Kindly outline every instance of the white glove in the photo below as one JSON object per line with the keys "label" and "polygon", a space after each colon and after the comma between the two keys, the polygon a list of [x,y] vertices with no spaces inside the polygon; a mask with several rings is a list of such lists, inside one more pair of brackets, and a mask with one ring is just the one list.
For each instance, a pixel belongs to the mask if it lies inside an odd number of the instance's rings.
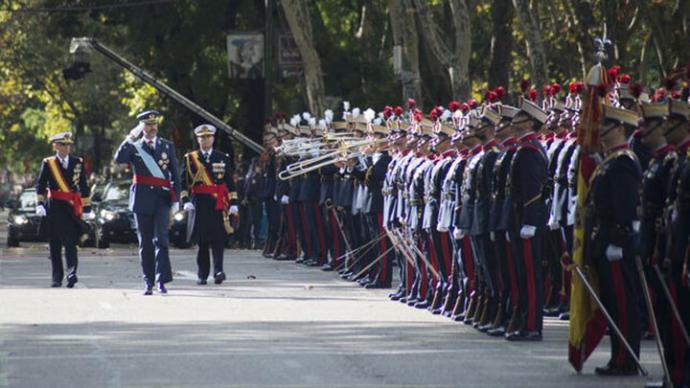
{"label": "white glove", "polygon": [[495,232],[491,231],[490,234],[490,240],[493,242],[495,242],[496,237]]}
{"label": "white glove", "polygon": [[229,213],[230,215],[234,215],[239,213],[239,210],[237,206],[235,205],[231,205],[229,209]]}
{"label": "white glove", "polygon": [[461,240],[465,235],[461,229],[457,228],[456,227],[453,231],[453,236],[455,240]]}
{"label": "white glove", "polygon": [[536,232],[536,227],[531,225],[523,225],[521,228],[520,233],[520,237],[523,239],[529,239],[535,236]]}
{"label": "white glove", "polygon": [[282,204],[286,205],[289,204],[289,196],[285,195],[284,194],[281,198],[281,204]]}
{"label": "white glove", "polygon": [[620,247],[613,245],[608,245],[606,251],[606,256],[609,261],[617,261],[623,258],[623,249]]}
{"label": "white glove", "polygon": [[309,153],[311,157],[315,158],[320,156],[320,152],[318,150],[314,149],[315,150],[311,150]]}
{"label": "white glove", "polygon": [[559,223],[554,219],[556,218],[550,218],[548,225],[549,229],[553,231],[558,229],[560,227]]}
{"label": "white glove", "polygon": [[185,203],[183,207],[184,211],[192,211],[196,208],[195,207],[191,201],[186,203]]}
{"label": "white glove", "polygon": [[511,241],[509,232],[506,231],[505,233],[506,241],[510,242]]}
{"label": "white glove", "polygon": [[36,215],[41,217],[45,217],[47,214],[47,212],[44,206],[42,205],[38,205],[35,210]]}
{"label": "white glove", "polygon": [[171,206],[171,212],[174,214],[178,212],[179,208],[179,202],[174,202]]}
{"label": "white glove", "polygon": [[437,230],[439,232],[444,233],[449,231],[449,228],[445,226],[437,225],[436,231]]}
{"label": "white glove", "polygon": [[141,134],[142,133],[144,128],[144,124],[140,123],[131,130],[128,135],[128,138],[133,141],[137,139]]}

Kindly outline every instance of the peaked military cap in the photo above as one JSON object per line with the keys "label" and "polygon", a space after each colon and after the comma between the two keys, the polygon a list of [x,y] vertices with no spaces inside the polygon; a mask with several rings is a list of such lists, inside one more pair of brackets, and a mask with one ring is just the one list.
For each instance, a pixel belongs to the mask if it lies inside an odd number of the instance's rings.
{"label": "peaked military cap", "polygon": [[641,103],[639,107],[642,115],[645,119],[663,119],[669,116],[669,105],[664,102],[650,102],[648,103]]}
{"label": "peaked military cap", "polygon": [[50,142],[53,143],[59,143],[72,144],[73,142],[71,132],[63,132],[58,134],[57,134],[50,137]]}
{"label": "peaked military cap", "polygon": [[603,105],[603,114],[604,120],[617,123],[621,125],[626,125],[635,128],[638,126],[639,120],[639,116],[633,111],[621,108],[617,108],[609,105]]}
{"label": "peaked military cap", "polygon": [[195,137],[196,136],[204,136],[209,135],[214,136],[217,131],[217,129],[213,126],[209,124],[204,124],[197,126],[194,130]]}
{"label": "peaked military cap", "polygon": [[543,124],[547,121],[547,115],[545,111],[540,107],[538,105],[527,99],[522,99],[521,104],[521,111],[525,113],[533,120]]}
{"label": "peaked military cap", "polygon": [[682,118],[686,120],[690,120],[690,106],[689,104],[680,100],[671,99],[669,103],[669,113],[674,116]]}
{"label": "peaked military cap", "polygon": [[158,122],[158,120],[161,116],[159,112],[155,110],[148,110],[140,113],[136,116],[139,121],[148,124],[153,124]]}

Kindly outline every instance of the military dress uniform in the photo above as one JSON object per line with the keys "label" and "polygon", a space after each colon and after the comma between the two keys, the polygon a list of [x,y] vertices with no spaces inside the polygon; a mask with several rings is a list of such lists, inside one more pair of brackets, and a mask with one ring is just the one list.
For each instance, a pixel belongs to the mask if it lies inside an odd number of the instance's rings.
{"label": "military dress uniform", "polygon": [[382,256],[374,267],[371,285],[366,285],[367,288],[390,288],[392,280],[392,267],[394,258],[394,254],[391,249],[391,243],[384,229],[384,199],[382,190],[388,166],[391,162],[391,157],[387,151],[382,152],[377,152],[372,155],[371,164],[368,168],[366,174],[365,183],[371,196],[371,200],[368,213],[369,221],[371,230],[370,237],[379,236],[379,242],[377,245],[377,257]]}
{"label": "military dress uniform", "polygon": [[[543,235],[547,220],[546,207],[543,194],[547,173],[547,157],[536,132],[529,132],[518,138],[518,148],[513,158],[509,180],[510,194],[513,205],[509,235],[515,256],[520,287],[519,296],[519,314],[512,317],[505,334],[508,340],[541,340],[543,305],[543,288],[540,264],[542,251]],[[524,120],[531,120],[534,126],[543,124],[546,120],[546,114],[540,107],[528,100],[522,100],[521,113],[515,116],[513,122]]]}
{"label": "military dress uniform", "polygon": [[[178,207],[178,195],[181,185],[174,143],[157,136],[150,140],[143,138],[138,140],[126,139],[118,148],[114,157],[115,163],[129,164],[133,172],[133,182],[130,190],[129,209],[134,213],[139,243],[139,252],[145,286],[145,294],[150,295],[154,283],[158,283],[160,293],[166,293],[165,284],[173,280],[169,256],[169,239],[168,230],[171,208]],[[160,115],[155,111],[145,111],[136,116],[141,123],[156,123]]]}
{"label": "military dress uniform", "polygon": [[[83,159],[72,155],[62,158],[57,154],[43,159],[36,183],[37,207],[37,212],[41,212],[40,234],[48,239],[52,272],[52,287],[59,287],[64,277],[64,272],[62,260],[62,246],[65,250],[65,262],[67,269],[67,287],[72,288],[77,281],[77,269],[78,263],[77,246],[84,232],[81,222],[82,213],[90,211],[89,189],[83,169],[84,164]],[[50,139],[52,143],[72,143],[71,133],[65,132],[54,136]]]}
{"label": "military dress uniform", "polygon": [[[215,284],[221,284],[226,278],[223,265],[224,259],[224,247],[228,235],[235,232],[229,224],[229,213],[237,213],[238,196],[233,183],[229,155],[212,149],[206,150],[201,149],[184,154],[184,164],[185,172],[182,186],[186,189],[181,192],[180,201],[185,205],[185,209],[194,212],[191,240],[198,244],[197,260],[198,270],[198,284],[206,284],[210,270],[209,247],[212,253],[213,261],[213,273]],[[200,125],[194,130],[195,136],[215,135],[217,129],[210,125]]]}
{"label": "military dress uniform", "polygon": [[[604,159],[596,168],[590,178],[590,188],[585,204],[585,257],[590,258],[599,275],[600,297],[605,307],[636,354],[639,355],[640,343],[640,326],[639,279],[634,258],[635,252],[635,239],[634,224],[637,219],[638,196],[641,179],[641,169],[638,159],[626,143],[608,151]],[[618,374],[622,371],[627,374],[637,374],[636,364],[616,335],[610,337],[611,347],[611,359],[606,367],[597,369],[598,374]],[[604,122],[637,126],[637,117],[633,112],[604,105]]]}

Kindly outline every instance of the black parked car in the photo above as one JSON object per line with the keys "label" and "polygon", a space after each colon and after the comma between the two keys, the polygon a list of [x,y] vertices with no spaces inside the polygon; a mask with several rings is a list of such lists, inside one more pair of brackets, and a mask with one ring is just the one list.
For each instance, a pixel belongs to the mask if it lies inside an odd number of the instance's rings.
{"label": "black parked car", "polygon": [[8,216],[8,225],[7,246],[11,247],[15,247],[19,246],[20,241],[40,241],[39,228],[41,218],[35,214],[36,208],[36,193],[34,188],[24,189],[16,201],[9,201],[8,205],[11,209]]}
{"label": "black parked car", "polygon": [[[36,207],[36,193],[34,188],[26,188],[20,195],[16,201],[11,201],[12,209],[8,216],[8,230],[7,245],[10,247],[17,247],[21,241],[44,241],[43,237],[39,235],[39,228],[42,217],[35,215]],[[90,218],[91,214],[86,214],[82,223],[83,227],[86,232],[88,238],[82,244],[82,246],[95,246],[95,234],[94,225]]]}
{"label": "black parked car", "polygon": [[133,213],[128,208],[129,196],[131,181],[127,180],[116,180],[108,183],[105,187],[99,203],[95,205],[96,237],[96,244],[98,248],[108,248],[111,242],[128,243],[137,243],[136,226]]}

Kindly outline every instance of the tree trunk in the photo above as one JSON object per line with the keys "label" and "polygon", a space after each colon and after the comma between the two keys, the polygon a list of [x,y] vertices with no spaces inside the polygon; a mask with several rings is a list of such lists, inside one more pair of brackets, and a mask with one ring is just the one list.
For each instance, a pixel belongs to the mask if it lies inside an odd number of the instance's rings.
{"label": "tree trunk", "polygon": [[309,110],[315,115],[320,115],[323,113],[325,106],[324,102],[325,92],[322,69],[320,60],[314,44],[310,15],[307,0],[282,0],[281,3],[283,9],[291,32],[300,52],[303,61],[304,75]]}
{"label": "tree trunk", "polygon": [[415,100],[418,106],[423,107],[421,88],[421,79],[419,67],[418,36],[414,16],[414,10],[410,0],[388,0],[389,11],[394,45],[401,47],[401,54],[402,64],[400,73],[395,76],[401,81],[402,87],[403,101],[411,98]]}
{"label": "tree trunk", "polygon": [[472,45],[470,15],[468,6],[465,0],[451,0],[450,3],[451,14],[455,33],[455,43],[449,68],[453,97],[457,99],[469,99],[471,92],[471,83],[469,75],[469,64],[471,56]]}
{"label": "tree trunk", "polygon": [[490,88],[494,88],[498,86],[504,86],[506,90],[510,90],[509,80],[513,40],[512,35],[512,29],[513,7],[510,0],[495,0],[492,6],[492,30],[490,62],[488,73],[488,84]]}
{"label": "tree trunk", "polygon": [[512,0],[524,34],[528,56],[530,61],[531,69],[530,77],[533,85],[535,85],[539,88],[547,82],[548,78],[545,50],[543,39],[539,26],[533,15],[533,10],[530,9],[529,0]]}

